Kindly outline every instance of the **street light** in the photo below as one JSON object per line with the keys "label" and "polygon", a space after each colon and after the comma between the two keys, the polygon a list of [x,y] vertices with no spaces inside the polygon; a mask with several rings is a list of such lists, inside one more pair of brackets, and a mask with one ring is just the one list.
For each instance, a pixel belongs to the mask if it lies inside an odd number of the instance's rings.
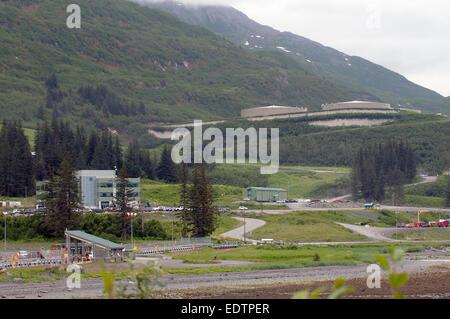
{"label": "street light", "polygon": [[246,216],[244,211],[244,243],[246,243]]}
{"label": "street light", "polygon": [[126,214],[128,215],[126,216],[130,216],[131,218],[131,238],[132,250],[134,250],[134,246],[133,231],[133,217],[137,216],[137,213],[133,213],[131,212]]}
{"label": "street light", "polygon": [[6,227],[6,220],[7,212],[2,212],[2,213],[4,216],[4,249],[6,253],[7,247],[7,242]]}
{"label": "street light", "polygon": [[395,212],[396,220],[396,240],[398,240],[397,230],[398,226],[397,215],[398,217],[398,212]]}

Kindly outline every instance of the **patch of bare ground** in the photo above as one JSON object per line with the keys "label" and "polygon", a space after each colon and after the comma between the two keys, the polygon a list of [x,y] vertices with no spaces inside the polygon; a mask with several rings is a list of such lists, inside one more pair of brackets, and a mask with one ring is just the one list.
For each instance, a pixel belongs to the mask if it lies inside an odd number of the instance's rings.
{"label": "patch of bare ground", "polygon": [[[304,290],[314,291],[316,289],[323,288],[325,292],[320,295],[320,298],[327,298],[334,281],[329,281],[321,281],[293,284],[287,284],[267,285],[255,287],[217,288],[210,289],[182,290],[173,290],[165,294],[163,298],[202,299],[290,299],[296,292]],[[450,279],[450,273],[446,267],[434,267],[432,272],[418,274],[411,276],[409,281],[400,291],[404,294],[407,299],[446,299],[450,298],[450,286],[448,283]],[[392,298],[392,290],[386,278],[382,280],[380,289],[368,289],[365,278],[358,279],[351,279],[347,281],[347,285],[354,287],[354,291],[346,295],[344,299],[388,299]]]}

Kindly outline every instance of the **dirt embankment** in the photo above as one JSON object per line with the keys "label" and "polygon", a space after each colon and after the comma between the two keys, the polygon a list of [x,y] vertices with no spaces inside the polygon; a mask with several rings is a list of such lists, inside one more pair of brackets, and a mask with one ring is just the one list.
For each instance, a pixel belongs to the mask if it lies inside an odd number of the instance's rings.
{"label": "dirt embankment", "polygon": [[[313,291],[320,288],[324,289],[324,293],[319,296],[323,299],[327,298],[334,283],[332,280],[323,281],[297,284],[281,284],[267,286],[255,287],[228,289],[227,288],[212,290],[199,290],[188,292],[181,291],[166,295],[166,297],[174,298],[197,299],[290,299],[295,293],[305,290]],[[446,299],[450,298],[450,288],[448,284],[450,277],[450,273],[447,269],[437,270],[436,272],[426,273],[412,276],[409,281],[400,291],[404,294],[407,299]],[[392,298],[392,291],[386,277],[382,280],[380,289],[368,289],[365,278],[358,279],[351,279],[347,281],[347,285],[354,287],[354,291],[346,295],[343,299],[388,299]]]}

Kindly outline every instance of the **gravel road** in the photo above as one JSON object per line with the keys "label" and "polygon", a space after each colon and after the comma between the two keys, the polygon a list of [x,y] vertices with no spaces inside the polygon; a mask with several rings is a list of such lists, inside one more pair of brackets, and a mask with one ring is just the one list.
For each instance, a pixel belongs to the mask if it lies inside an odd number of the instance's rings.
{"label": "gravel road", "polygon": [[386,231],[386,228],[376,227],[367,227],[341,223],[336,223],[354,232],[362,235],[367,237],[369,240],[374,241],[390,242],[394,242],[397,241],[385,235]]}
{"label": "gravel road", "polygon": [[[245,218],[245,233],[248,233],[256,229],[265,225],[266,223],[265,221],[257,219]],[[231,238],[235,238],[240,240],[244,240],[244,225],[237,228],[222,234],[221,235],[222,237]],[[244,218],[237,217],[233,217],[237,220],[244,222]],[[254,240],[249,240],[247,237],[247,241],[252,241]]]}

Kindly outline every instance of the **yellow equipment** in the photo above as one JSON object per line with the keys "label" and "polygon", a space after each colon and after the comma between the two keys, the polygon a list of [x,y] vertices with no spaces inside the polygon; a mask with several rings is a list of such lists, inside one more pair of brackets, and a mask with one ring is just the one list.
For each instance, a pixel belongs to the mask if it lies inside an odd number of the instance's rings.
{"label": "yellow equipment", "polygon": [[424,213],[428,213],[431,211],[421,210],[423,211],[418,211],[418,216],[417,214],[418,219],[417,217],[417,223],[420,223],[420,215]]}

